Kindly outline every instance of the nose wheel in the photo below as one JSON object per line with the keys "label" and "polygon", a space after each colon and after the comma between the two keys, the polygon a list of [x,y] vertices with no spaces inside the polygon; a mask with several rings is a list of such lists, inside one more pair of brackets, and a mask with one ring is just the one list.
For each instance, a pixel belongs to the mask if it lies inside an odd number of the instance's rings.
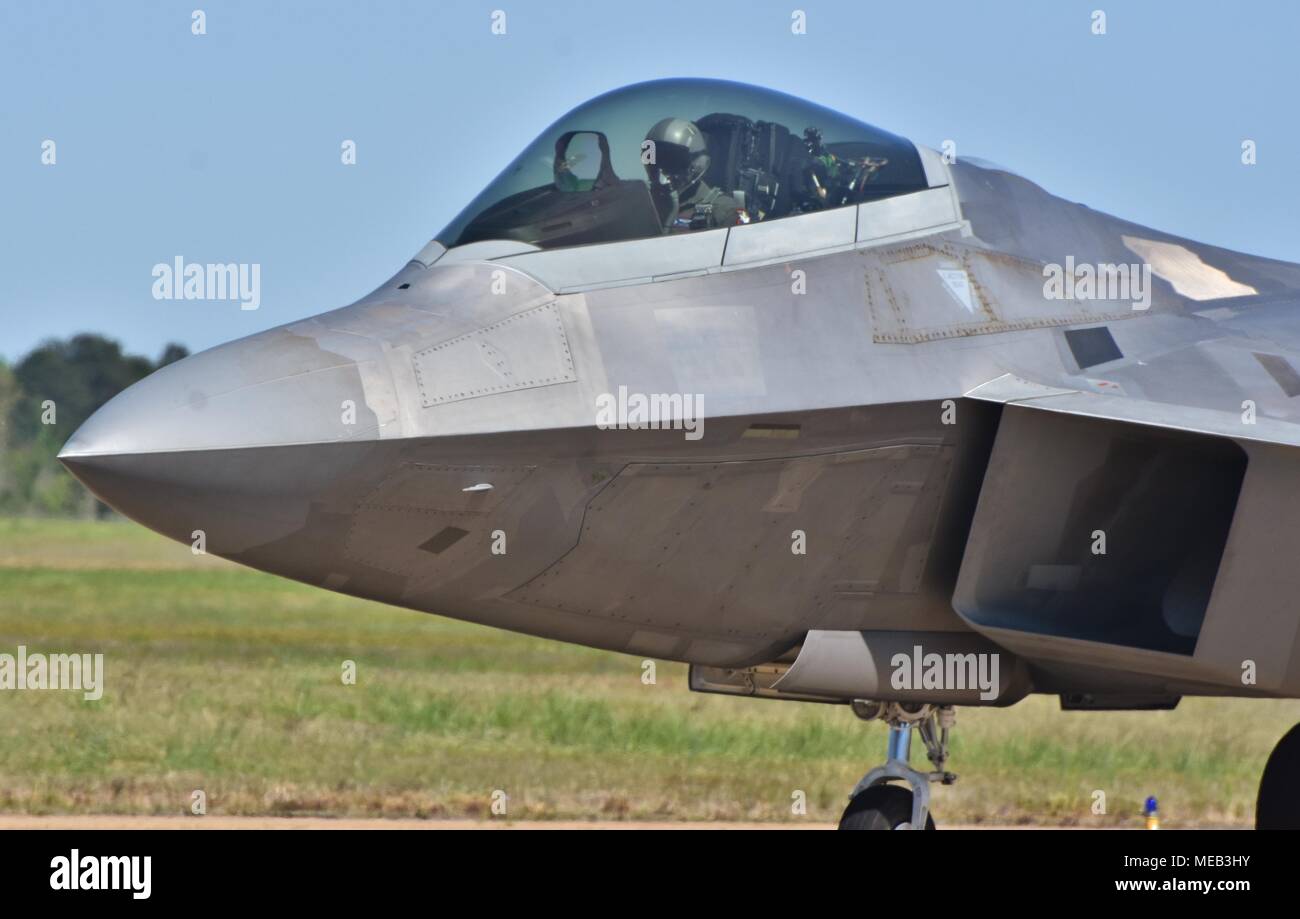
{"label": "nose wheel", "polygon": [[[858,700],[851,705],[855,714],[865,720],[884,720],[890,728],[886,763],[869,771],[850,794],[850,803],[842,815],[838,829],[846,830],[936,829],[930,810],[930,783],[953,784],[957,776],[944,770],[948,754],[949,732],[955,721],[955,710],[950,706],[938,707],[926,704],[880,703]],[[930,772],[921,772],[911,768],[909,761],[911,738],[915,727],[926,745],[927,755],[935,769]]]}
{"label": "nose wheel", "polygon": [[[912,828],[914,798],[912,791],[899,785],[885,784],[869,787],[855,796],[842,815],[838,830],[895,830]],[[935,830],[933,816],[926,812],[924,829]]]}

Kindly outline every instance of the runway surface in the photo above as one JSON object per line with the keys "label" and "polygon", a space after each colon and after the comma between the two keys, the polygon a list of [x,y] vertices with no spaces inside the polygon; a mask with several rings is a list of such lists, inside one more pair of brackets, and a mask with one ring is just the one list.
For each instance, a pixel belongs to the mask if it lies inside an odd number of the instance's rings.
{"label": "runway surface", "polygon": [[464,830],[489,829],[757,829],[833,829],[833,825],[818,823],[791,823],[592,821],[509,820],[505,818],[490,820],[453,819],[416,819],[206,816],[119,816],[115,815],[51,816],[0,815],[0,831],[14,829],[248,829],[271,830],[300,829],[356,829],[379,830],[389,829]]}
{"label": "runway surface", "polygon": [[[115,815],[51,816],[0,815],[0,831],[19,829],[78,830],[128,829],[185,829],[204,830],[239,829],[277,830],[312,829],[368,829],[477,830],[488,829],[557,830],[832,830],[835,824],[812,822],[766,823],[722,822],[582,821],[513,821],[506,819],[478,820],[350,818],[202,816],[121,816]],[[1044,827],[985,827],[951,826],[944,829],[1035,829]]]}

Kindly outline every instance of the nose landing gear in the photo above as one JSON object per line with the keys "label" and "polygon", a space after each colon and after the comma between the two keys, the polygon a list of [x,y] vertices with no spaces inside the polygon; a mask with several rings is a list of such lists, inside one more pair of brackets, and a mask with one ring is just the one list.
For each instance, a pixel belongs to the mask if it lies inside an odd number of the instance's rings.
{"label": "nose landing gear", "polygon": [[[955,722],[954,707],[907,703],[885,703],[857,700],[851,706],[855,715],[864,720],[884,720],[889,726],[887,762],[869,771],[855,787],[837,828],[843,830],[936,829],[930,809],[930,783],[953,784],[958,776],[944,769],[949,753],[949,733]],[[1300,830],[1300,723],[1280,740],[1267,761],[1260,783],[1256,809],[1256,829]],[[934,771],[920,772],[908,765],[913,728],[920,734]]]}
{"label": "nose landing gear", "polygon": [[[864,720],[885,720],[890,730],[886,763],[869,771],[852,791],[850,803],[842,815],[838,828],[842,830],[919,829],[933,830],[935,826],[930,810],[930,782],[952,785],[958,776],[943,769],[948,757],[949,732],[956,720],[953,706],[905,703],[882,703],[857,700],[852,705],[853,713]],[[920,772],[911,768],[908,761],[913,727],[920,735],[935,771]],[[895,781],[906,782],[910,789],[894,784],[888,784]]]}

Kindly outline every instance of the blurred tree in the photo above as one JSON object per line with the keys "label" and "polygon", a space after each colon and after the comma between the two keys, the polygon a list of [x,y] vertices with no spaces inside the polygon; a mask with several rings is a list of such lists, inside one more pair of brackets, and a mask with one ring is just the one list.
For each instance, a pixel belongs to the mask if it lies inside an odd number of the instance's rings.
{"label": "blurred tree", "polygon": [[19,396],[18,384],[9,366],[0,360],[0,510],[5,510],[8,499],[14,488],[13,475],[10,468],[11,435],[9,418],[11,411]]}
{"label": "blurred tree", "polygon": [[51,426],[51,422],[68,435],[111,397],[150,373],[154,365],[145,357],[123,355],[120,344],[97,335],[80,334],[67,341],[47,341],[22,359],[13,370],[23,393],[11,415],[14,432],[23,441],[36,441],[43,427]]}
{"label": "blurred tree", "polygon": [[168,344],[156,364],[146,357],[124,354],[119,343],[95,334],[79,334],[67,340],[49,340],[28,354],[10,370],[0,365],[0,511],[92,515],[106,511],[57,463],[57,453],[67,438],[97,409],[122,390],[159,368],[188,356],[188,350],[177,344]]}
{"label": "blurred tree", "polygon": [[156,369],[171,364],[190,355],[187,348],[181,345],[174,343],[169,343],[164,349],[156,365]]}

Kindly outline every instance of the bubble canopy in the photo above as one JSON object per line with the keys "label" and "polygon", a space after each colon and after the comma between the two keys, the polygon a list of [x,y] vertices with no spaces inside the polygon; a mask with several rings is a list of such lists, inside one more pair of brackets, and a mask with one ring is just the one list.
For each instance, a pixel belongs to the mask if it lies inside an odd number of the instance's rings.
{"label": "bubble canopy", "polygon": [[[514,240],[548,248],[636,239],[771,220],[922,190],[927,185],[919,153],[909,141],[824,107],[785,94],[745,84],[719,80],[673,79],[636,84],[599,96],[564,115],[532,143],[435,238],[448,248],[482,240]],[[670,120],[676,128],[647,141],[647,135]]]}

